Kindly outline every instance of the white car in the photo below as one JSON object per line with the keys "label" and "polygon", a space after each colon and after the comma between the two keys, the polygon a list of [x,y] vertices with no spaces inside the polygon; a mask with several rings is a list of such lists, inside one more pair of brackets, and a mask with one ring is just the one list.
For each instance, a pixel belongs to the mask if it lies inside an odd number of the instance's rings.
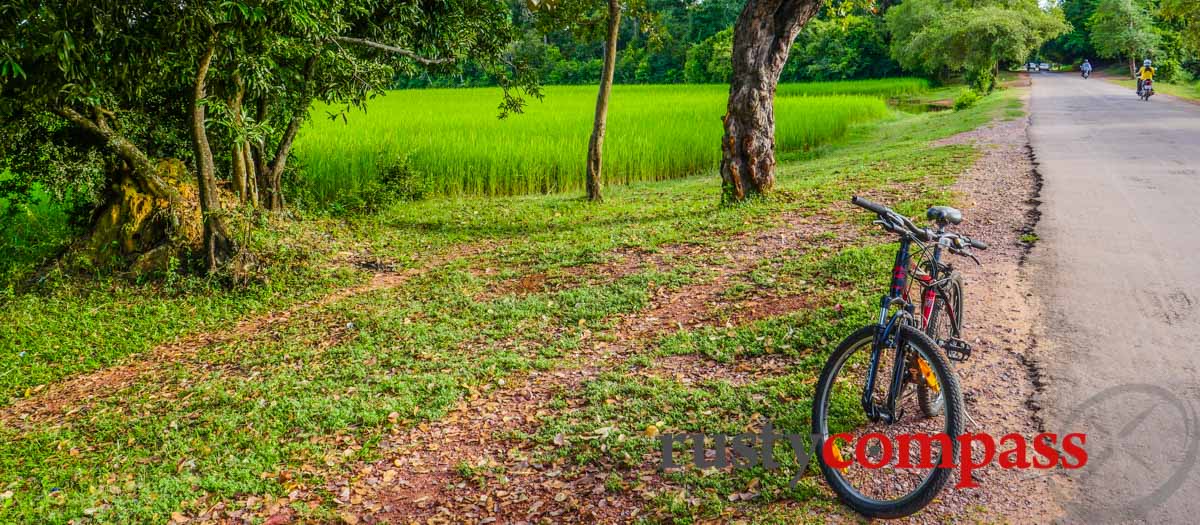
{"label": "white car", "polygon": [[1039,64],[1039,69],[1043,71],[1049,71],[1051,67],[1049,63],[1044,63],[1044,62]]}

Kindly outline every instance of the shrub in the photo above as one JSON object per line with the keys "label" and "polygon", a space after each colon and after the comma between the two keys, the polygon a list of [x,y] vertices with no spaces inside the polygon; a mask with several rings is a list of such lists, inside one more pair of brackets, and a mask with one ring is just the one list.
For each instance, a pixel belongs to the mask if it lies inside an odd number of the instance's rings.
{"label": "shrub", "polygon": [[956,111],[969,108],[975,105],[978,101],[980,97],[973,89],[965,89],[954,99],[954,108]]}

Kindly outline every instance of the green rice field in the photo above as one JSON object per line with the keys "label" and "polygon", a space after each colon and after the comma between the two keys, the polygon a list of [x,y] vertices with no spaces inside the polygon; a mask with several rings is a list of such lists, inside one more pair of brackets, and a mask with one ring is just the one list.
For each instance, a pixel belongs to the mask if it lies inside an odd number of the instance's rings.
{"label": "green rice field", "polygon": [[[319,105],[298,139],[297,150],[313,199],[326,204],[363,191],[376,179],[382,166],[402,161],[418,173],[428,195],[509,195],[579,190],[583,187],[585,158],[597,88],[593,86],[549,86],[542,101],[531,100],[524,114],[498,119],[499,88],[392,91],[370,103],[366,112],[354,110],[345,115],[347,120],[327,118],[336,109]],[[728,89],[725,85],[619,85],[614,87],[604,150],[604,178],[606,184],[669,179],[714,169],[720,160],[719,144]],[[778,149],[782,152],[804,150],[840,138],[852,124],[878,119],[889,114],[885,99],[913,95],[928,89],[928,84],[919,78],[782,85],[776,101]]]}

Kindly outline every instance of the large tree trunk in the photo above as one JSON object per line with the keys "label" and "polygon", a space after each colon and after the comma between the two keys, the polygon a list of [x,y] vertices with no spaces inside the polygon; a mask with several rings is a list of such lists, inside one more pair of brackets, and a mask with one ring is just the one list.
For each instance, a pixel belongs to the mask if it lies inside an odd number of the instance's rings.
{"label": "large tree trunk", "polygon": [[738,201],[770,190],[774,183],[775,123],[773,103],[776,87],[791,46],[803,25],[818,12],[822,0],[748,0],[735,25],[732,58],[733,73],[727,110],[723,118],[725,131],[722,143],[721,173],[723,182],[723,200]]}
{"label": "large tree trunk", "polygon": [[197,189],[203,221],[203,246],[207,271],[213,272],[230,260],[238,251],[237,245],[228,233],[221,215],[221,209],[216,182],[214,160],[206,130],[204,100],[206,96],[207,77],[216,44],[210,44],[200,61],[195,80],[191,110],[191,120],[192,142],[197,170]]}
{"label": "large tree trunk", "polygon": [[618,0],[608,0],[608,28],[603,69],[596,105],[593,127],[588,149],[586,179],[587,196],[590,201],[602,201],[601,185],[602,165],[602,151],[606,130],[606,120],[615,67],[620,24],[621,8]]}

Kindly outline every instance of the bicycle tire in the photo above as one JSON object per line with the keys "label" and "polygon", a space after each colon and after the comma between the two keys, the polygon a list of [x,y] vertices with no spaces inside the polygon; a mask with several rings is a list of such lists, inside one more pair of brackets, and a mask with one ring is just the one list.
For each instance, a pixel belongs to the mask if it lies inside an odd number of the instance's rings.
{"label": "bicycle tire", "polygon": [[[920,511],[938,495],[952,476],[952,468],[934,468],[917,489],[901,498],[889,501],[879,500],[865,496],[846,481],[835,468],[826,463],[821,452],[829,432],[828,423],[828,406],[837,374],[852,354],[859,349],[864,339],[870,344],[874,337],[876,326],[872,325],[861,328],[845,339],[828,359],[818,381],[814,395],[812,413],[813,450],[823,475],[840,500],[855,511],[869,518],[901,518]],[[964,406],[959,383],[944,354],[929,337],[919,330],[909,326],[900,326],[898,336],[919,356],[925,358],[940,382],[945,398],[945,432],[951,439],[951,454],[954,459],[958,457],[960,446],[957,438],[963,431]]]}

